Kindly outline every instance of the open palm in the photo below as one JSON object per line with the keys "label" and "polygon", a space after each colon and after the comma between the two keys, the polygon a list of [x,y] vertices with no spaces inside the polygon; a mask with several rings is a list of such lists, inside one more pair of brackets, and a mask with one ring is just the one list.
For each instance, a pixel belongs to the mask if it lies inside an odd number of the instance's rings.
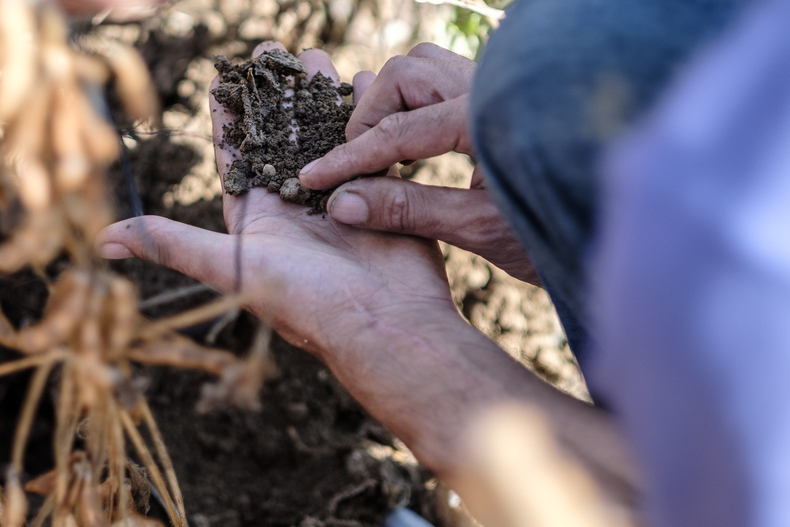
{"label": "open palm", "polygon": [[[358,229],[340,224],[322,214],[308,215],[305,207],[287,203],[262,188],[253,188],[249,193],[238,197],[223,195],[224,217],[229,234],[216,233],[153,216],[129,219],[110,226],[99,236],[100,253],[107,258],[137,257],[154,261],[189,275],[222,292],[240,290],[249,309],[272,324],[275,330],[292,343],[319,355],[326,351],[341,349],[361,331],[378,324],[400,325],[393,318],[416,320],[421,311],[455,310],[448,288],[442,257],[435,240]],[[232,122],[233,117],[211,97],[211,105],[217,163],[221,179],[226,169],[239,154],[222,144],[223,125]],[[312,76],[317,70],[337,81],[337,74],[327,54],[318,50],[310,50],[299,56]],[[280,44],[266,43],[255,49],[257,54]],[[361,92],[366,88],[363,82],[354,88]]]}

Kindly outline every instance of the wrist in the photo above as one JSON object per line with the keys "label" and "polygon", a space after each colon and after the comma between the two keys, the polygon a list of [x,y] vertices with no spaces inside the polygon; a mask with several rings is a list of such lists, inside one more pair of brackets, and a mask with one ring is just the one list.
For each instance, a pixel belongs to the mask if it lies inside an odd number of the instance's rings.
{"label": "wrist", "polygon": [[454,332],[468,330],[475,331],[461,315],[450,297],[438,299],[428,298],[368,305],[355,304],[339,311],[343,315],[338,315],[333,322],[343,330],[330,332],[322,348],[316,352],[318,358],[328,365],[351,363],[358,364],[373,359],[380,354],[394,350],[422,346],[433,346]]}
{"label": "wrist", "polygon": [[368,325],[357,330],[352,341],[322,357],[325,363],[354,398],[407,445],[421,462],[440,476],[451,474],[461,456],[461,440],[471,419],[480,410],[498,401],[511,399],[512,395],[501,383],[502,363],[512,371],[515,364],[507,354],[465,320],[456,309],[440,309],[435,306],[413,306],[408,310],[384,310],[384,316],[374,317]]}
{"label": "wrist", "polygon": [[457,404],[458,400],[448,400],[448,395],[458,390],[453,385],[454,355],[460,347],[458,341],[484,337],[465,321],[456,310],[431,310],[413,309],[408,312],[387,312],[356,332],[352,341],[324,356],[323,360],[339,381],[366,410],[388,428],[407,445],[422,463],[433,470],[441,470],[454,456],[453,431],[459,428],[456,411],[440,412],[442,418],[437,418],[436,408]]}

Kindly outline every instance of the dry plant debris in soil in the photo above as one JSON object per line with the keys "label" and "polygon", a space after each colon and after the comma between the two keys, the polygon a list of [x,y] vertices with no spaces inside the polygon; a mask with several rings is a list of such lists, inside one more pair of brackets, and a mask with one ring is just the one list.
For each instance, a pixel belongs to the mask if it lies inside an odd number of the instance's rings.
{"label": "dry plant debris in soil", "polygon": [[314,191],[302,186],[298,178],[299,170],[308,163],[326,154],[336,146],[345,142],[345,128],[354,107],[338,97],[351,95],[352,86],[346,83],[336,86],[330,79],[319,72],[308,82],[305,67],[297,58],[286,52],[275,49],[264,53],[240,65],[233,65],[223,55],[216,58],[215,66],[220,76],[220,85],[211,92],[218,102],[237,117],[232,127],[226,125],[224,132],[224,145],[238,149],[243,157],[229,166],[224,180],[225,191],[232,195],[240,195],[257,186],[279,194],[284,201],[310,206],[310,212],[324,212],[330,191]]}
{"label": "dry plant debris in soil", "polygon": [[[134,50],[112,42],[84,41],[85,52],[76,52],[66,45],[68,30],[61,13],[52,6],[16,0],[0,1],[0,121],[2,128],[0,179],[0,206],[3,234],[0,244],[0,273],[8,274],[30,267],[48,283],[49,297],[41,320],[25,327],[15,327],[0,309],[0,344],[22,356],[0,365],[0,376],[28,369],[34,369],[14,435],[11,459],[0,500],[0,523],[4,527],[21,527],[27,519],[27,491],[47,496],[30,527],[40,527],[48,519],[53,527],[151,526],[159,523],[144,516],[149,488],[145,473],[163,499],[171,524],[185,526],[184,506],[173,466],[147,402],[141,397],[137,379],[133,377],[131,363],[162,364],[203,370],[220,376],[220,381],[205,391],[204,407],[229,402],[250,406],[257,404],[257,392],[270,368],[268,357],[269,329],[262,325],[247,358],[242,360],[227,351],[200,347],[174,330],[213,318],[237,307],[238,298],[223,298],[182,314],[152,322],[139,315],[135,286],[126,278],[111,273],[94,251],[93,239],[113,218],[104,172],[118,154],[118,133],[95,111],[104,86],[112,82],[127,114],[134,119],[152,119],[159,107],[145,65]],[[21,478],[25,449],[36,410],[50,377],[56,378],[54,456],[55,468],[22,486]],[[67,266],[54,280],[47,275],[47,266],[57,259]],[[127,440],[143,464],[144,470],[128,461]],[[139,429],[143,423],[154,445],[150,449]]]}

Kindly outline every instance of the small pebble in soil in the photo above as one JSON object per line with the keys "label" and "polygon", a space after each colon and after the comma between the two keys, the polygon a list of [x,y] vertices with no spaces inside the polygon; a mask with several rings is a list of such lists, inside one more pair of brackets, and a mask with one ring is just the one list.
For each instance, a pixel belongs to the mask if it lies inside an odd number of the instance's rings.
{"label": "small pebble in soil", "polygon": [[310,190],[303,186],[300,182],[298,178],[290,178],[285,180],[279,190],[280,197],[285,201],[300,204],[305,204],[309,199],[311,194]]}

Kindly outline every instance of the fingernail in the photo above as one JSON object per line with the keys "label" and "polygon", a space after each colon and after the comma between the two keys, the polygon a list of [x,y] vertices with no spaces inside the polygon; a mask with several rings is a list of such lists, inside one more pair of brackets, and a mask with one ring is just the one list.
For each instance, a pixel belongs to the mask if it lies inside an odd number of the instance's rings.
{"label": "fingernail", "polygon": [[322,158],[319,158],[312,161],[303,167],[300,172],[300,176],[306,175],[309,172],[317,165]]}
{"label": "fingernail", "polygon": [[368,218],[368,207],[364,199],[357,194],[347,192],[343,192],[332,202],[330,212],[331,217],[340,223],[352,225],[360,224],[366,222]]}
{"label": "fingernail", "polygon": [[120,259],[129,258],[134,256],[124,245],[111,242],[101,245],[98,252],[101,257],[107,259]]}

